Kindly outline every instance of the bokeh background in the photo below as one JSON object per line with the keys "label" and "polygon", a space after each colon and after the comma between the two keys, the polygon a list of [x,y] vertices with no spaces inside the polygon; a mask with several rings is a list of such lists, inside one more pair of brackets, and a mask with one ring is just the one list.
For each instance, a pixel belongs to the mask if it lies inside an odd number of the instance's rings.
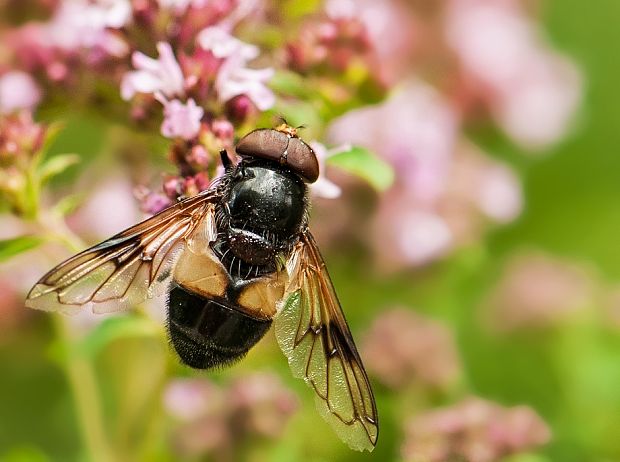
{"label": "bokeh background", "polygon": [[[620,106],[617,99],[620,4],[614,0],[415,0],[298,2],[213,0],[1,0],[0,17],[0,461],[214,460],[329,461],[337,460],[571,462],[620,460],[620,206]],[[217,175],[217,152],[255,127],[277,125],[279,115],[300,126],[322,160],[322,176],[313,192],[312,224],[375,390],[381,425],[379,444],[372,454],[357,454],[341,443],[316,412],[310,389],[292,377],[271,333],[235,367],[206,373],[182,367],[169,350],[163,325],[163,299],[152,301],[127,314],[65,316],[31,311],[22,304],[28,288],[53,264],[167,206],[178,197],[198,193]]]}

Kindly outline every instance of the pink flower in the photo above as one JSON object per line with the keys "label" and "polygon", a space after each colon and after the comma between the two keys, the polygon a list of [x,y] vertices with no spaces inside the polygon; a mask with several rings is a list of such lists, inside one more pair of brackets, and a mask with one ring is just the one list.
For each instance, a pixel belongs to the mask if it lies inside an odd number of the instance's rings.
{"label": "pink flower", "polygon": [[[388,192],[382,196],[379,208],[374,218],[372,237],[372,245],[376,250],[379,261],[385,268],[407,266],[420,266],[431,262],[440,258],[449,252],[454,246],[454,234],[446,220],[436,212],[420,206],[407,194],[395,189]],[[386,248],[385,242],[393,243]]]}
{"label": "pink flower", "polygon": [[424,203],[431,203],[439,197],[444,187],[456,140],[459,118],[453,108],[431,87],[420,82],[411,82],[396,90],[387,101],[379,105],[353,110],[334,121],[328,129],[328,139],[335,143],[350,143],[365,146],[392,164],[396,171],[396,183],[408,191],[415,200]]}
{"label": "pink flower", "polygon": [[326,176],[326,162],[327,158],[340,152],[346,151],[350,149],[350,145],[344,145],[334,148],[328,150],[325,145],[317,141],[313,141],[309,143],[316,155],[319,163],[319,170],[320,174],[318,180],[314,183],[310,185],[310,191],[314,196],[329,199],[333,199],[339,197],[341,194],[341,188],[331,181]]}
{"label": "pink flower", "polygon": [[451,0],[446,23],[447,39],[459,58],[465,72],[477,88],[475,89],[490,107],[498,122],[507,134],[526,148],[535,149],[543,148],[557,141],[566,133],[581,98],[582,79],[578,70],[572,62],[549,48],[532,23],[524,14],[515,2],[491,2],[479,0]]}
{"label": "pink flower", "polygon": [[449,44],[456,52],[467,72],[482,82],[495,88],[500,88],[513,80],[514,76],[522,72],[521,67],[531,54],[538,48],[533,24],[524,16],[514,2],[488,2],[480,0],[450,0],[446,24],[446,35]]}
{"label": "pink flower", "polygon": [[588,269],[538,252],[530,252],[514,256],[509,260],[496,286],[487,297],[485,308],[490,322],[494,328],[503,331],[551,326],[568,318],[591,303],[595,296],[595,288],[594,279]]}
{"label": "pink flower", "polygon": [[163,136],[170,138],[179,137],[186,140],[189,140],[197,136],[201,127],[201,119],[204,114],[204,109],[196,105],[196,103],[191,97],[185,104],[177,99],[169,101],[165,99],[162,95],[156,92],[156,97],[164,106],[164,120],[161,127],[161,132]]}
{"label": "pink flower", "polygon": [[158,42],[157,49],[159,53],[159,59],[154,59],[149,57],[140,52],[135,52],[132,56],[132,63],[137,70],[126,73],[123,78],[121,84],[121,94],[124,100],[128,100],[132,98],[135,93],[154,93],[159,92],[167,97],[180,96],[184,94],[184,77],[180,66],[175,57],[171,45],[165,42]]}
{"label": "pink flower", "polygon": [[274,71],[272,68],[254,69],[247,68],[245,60],[240,56],[230,56],[222,65],[219,70],[215,85],[219,100],[222,102],[228,101],[237,96],[244,95],[248,97],[260,111],[264,111],[271,108],[275,103],[275,94],[264,84],[274,76]]}
{"label": "pink flower", "polygon": [[458,148],[451,167],[446,189],[444,193],[444,202],[450,202],[457,205],[462,209],[469,209],[472,213],[470,218],[475,219],[474,215],[481,214],[497,223],[508,223],[515,219],[521,212],[523,204],[521,186],[518,178],[509,166],[493,159],[478,147],[470,143],[462,142]]}
{"label": "pink flower", "polygon": [[163,9],[168,9],[174,11],[175,14],[180,15],[184,14],[189,7],[196,8],[200,8],[206,6],[209,0],[158,0],[159,6]]}
{"label": "pink flower", "polygon": [[494,107],[494,114],[505,132],[523,146],[533,150],[542,149],[561,139],[568,130],[581,99],[582,78],[574,63],[565,57],[549,52],[533,56],[524,66],[524,72],[511,85],[504,88]]}
{"label": "pink flower", "polygon": [[[460,117],[455,108],[430,87],[419,82],[411,82],[398,90],[383,104],[351,111],[332,123],[328,131],[328,139],[335,142],[351,142],[371,149],[392,164],[396,173],[395,186],[380,198],[379,209],[374,220],[372,239],[380,262],[390,266],[422,265],[438,259],[453,249],[479,238],[485,222],[484,216],[502,224],[511,221],[521,212],[522,196],[518,178],[509,167],[491,159],[472,144],[461,140],[458,133]],[[393,243],[391,251],[385,251],[385,238]]]}
{"label": "pink flower", "polygon": [[[74,232],[93,241],[99,240],[115,234],[136,223],[136,219],[141,215],[137,209],[130,180],[113,177],[103,177],[98,183],[89,182],[87,190],[88,196],[78,210],[68,218],[68,222]],[[101,212],[107,210],[113,210],[115,213],[105,214]]]}
{"label": "pink flower", "polygon": [[222,454],[232,454],[232,460],[239,459],[237,450],[250,438],[257,436],[276,438],[282,434],[290,418],[297,409],[297,398],[275,375],[264,373],[256,373],[240,377],[223,388],[205,379],[177,379],[167,386],[164,396],[164,404],[167,411],[177,421],[178,427],[174,429],[174,439],[177,447],[184,455],[203,456],[209,453]]}
{"label": "pink flower", "polygon": [[183,422],[189,422],[194,421],[205,415],[210,414],[213,409],[215,403],[221,403],[220,395],[221,391],[217,386],[208,380],[198,379],[177,379],[170,382],[164,392],[163,400],[165,409],[170,415]]}
{"label": "pink flower", "polygon": [[160,193],[154,192],[144,186],[140,185],[134,189],[134,195],[140,203],[140,207],[143,212],[149,215],[157,214],[173,203],[170,198]]}
{"label": "pink flower", "polygon": [[[379,2],[375,0],[326,0],[324,8],[327,15],[337,25],[336,30],[343,24],[358,22],[362,25],[364,39],[367,49],[372,52],[376,60],[372,62],[369,70],[380,78],[382,82],[393,84],[402,78],[409,71],[412,60],[412,53],[420,28],[416,23],[416,18],[407,7],[407,2],[395,0],[384,0]],[[333,48],[339,46],[335,44],[326,52],[332,52]]]}
{"label": "pink flower", "polygon": [[442,323],[426,318],[409,309],[397,308],[383,312],[374,322],[361,343],[361,349],[367,369],[384,384],[392,388],[402,388],[417,382],[436,387],[444,388],[454,383],[459,374],[460,366],[452,334]]}
{"label": "pink flower", "polygon": [[499,462],[509,455],[520,453],[545,444],[551,439],[551,433],[549,427],[534,410],[526,406],[506,408],[492,402],[477,398],[469,398],[455,405],[416,416],[408,422],[405,431],[405,441],[400,451],[405,461],[443,462],[451,460],[459,460],[475,462]]}
{"label": "pink flower", "polygon": [[270,373],[262,373],[258,372],[238,379],[229,389],[229,404],[234,411],[233,422],[236,423],[233,434],[244,432],[261,435],[271,438],[277,438],[283,433],[290,418],[294,414],[298,407],[297,397],[282,382],[277,376]]}
{"label": "pink flower", "polygon": [[13,112],[20,109],[33,109],[39,102],[41,98],[41,92],[38,86],[32,77],[27,73],[20,71],[10,71],[0,76],[0,113],[5,114]]}
{"label": "pink flower", "polygon": [[71,50],[82,47],[89,48],[98,45],[116,55],[124,50],[126,53],[126,47],[120,47],[115,38],[106,28],[123,28],[131,19],[132,12],[129,0],[63,0],[53,18],[46,27],[46,31],[50,45],[54,45],[64,49]]}
{"label": "pink flower", "polygon": [[222,27],[209,27],[200,32],[197,39],[198,44],[204,49],[210,51],[215,57],[223,59],[217,75],[215,86],[219,99],[223,104],[237,96],[246,95],[259,110],[263,111],[272,107],[276,101],[273,92],[264,84],[273,77],[274,72],[272,68],[252,69],[247,67],[247,62],[258,56],[259,50],[256,46],[244,43],[231,35]]}
{"label": "pink flower", "polygon": [[477,189],[475,193],[475,201],[481,211],[490,218],[500,223],[507,223],[513,221],[521,212],[523,205],[523,200],[520,182],[513,171],[506,166],[499,164],[488,166],[484,171]]}
{"label": "pink flower", "polygon": [[229,411],[227,405],[228,398],[224,390],[209,380],[196,378],[197,379],[177,379],[170,382],[164,391],[163,401],[165,410],[177,422],[173,432],[173,436],[175,447],[182,455],[195,457],[214,451],[227,450],[232,438],[229,426]]}
{"label": "pink flower", "polygon": [[213,26],[204,29],[199,33],[196,40],[200,47],[211,52],[216,58],[228,58],[234,56],[239,57],[247,61],[254,59],[259,55],[259,51],[258,47],[244,42],[234,37],[225,29],[221,27]]}

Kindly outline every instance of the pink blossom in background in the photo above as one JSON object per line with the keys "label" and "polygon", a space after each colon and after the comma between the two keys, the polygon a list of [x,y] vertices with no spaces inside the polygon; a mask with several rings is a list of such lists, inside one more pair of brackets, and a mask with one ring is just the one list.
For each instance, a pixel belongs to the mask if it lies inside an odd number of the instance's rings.
{"label": "pink blossom in background", "polygon": [[262,111],[270,109],[275,103],[275,94],[265,85],[273,76],[275,71],[271,68],[255,69],[247,68],[245,60],[239,56],[232,56],[223,63],[218,73],[215,86],[218,95],[218,99],[222,102],[226,102],[237,96],[243,95],[248,97],[257,108]]}
{"label": "pink blossom in background", "polygon": [[[140,209],[145,213],[149,215],[153,215],[158,213],[173,203],[171,199],[162,193],[152,191],[148,188],[142,185],[134,187],[134,195],[140,203]],[[177,194],[180,195],[181,191]]]}
{"label": "pink blossom in background", "polygon": [[207,6],[209,0],[158,0],[158,3],[161,8],[171,10],[175,12],[175,14],[180,15],[184,14],[188,8],[201,8]]}
{"label": "pink blossom in background", "polygon": [[482,0],[450,0],[446,23],[446,37],[449,44],[455,51],[465,72],[472,78],[480,95],[487,103],[503,130],[517,142],[529,149],[542,149],[556,142],[566,134],[581,99],[582,79],[575,65],[568,59],[550,48],[533,22],[529,20],[516,2],[490,2]]}
{"label": "pink blossom in background", "polygon": [[539,49],[535,26],[523,13],[517,2],[474,0],[450,0],[448,4],[445,35],[449,45],[453,48],[466,71],[482,83],[494,89],[499,89],[511,83],[522,71],[521,66],[534,53],[538,53]]}
{"label": "pink blossom in background", "polygon": [[192,4],[194,0],[157,0],[159,7],[165,10],[173,10],[176,14],[181,15],[186,12],[186,11]]}
{"label": "pink blossom in background", "polygon": [[[113,175],[93,184],[92,178],[81,185],[88,194],[77,210],[68,217],[68,224],[73,231],[91,242],[95,242],[113,235],[135,224],[140,217],[140,213],[133,197],[133,187],[129,179],[117,172],[117,175]],[[113,213],[102,213],[102,211],[113,211]]]}
{"label": "pink blossom in background", "polygon": [[353,0],[326,0],[324,6],[325,13],[331,18],[334,19],[349,19],[355,17],[356,13],[356,2]]}
{"label": "pink blossom in background", "polygon": [[216,26],[204,28],[198,35],[196,40],[198,44],[202,49],[210,51],[216,58],[227,58],[235,56],[247,61],[254,59],[259,56],[259,49],[254,45],[248,44],[232,36],[229,31],[222,27]]}
{"label": "pink blossom in background", "polygon": [[[453,233],[445,219],[435,211],[419,206],[411,196],[396,189],[383,193],[379,206],[373,218],[371,241],[378,263],[384,270],[395,269],[410,266],[419,266],[429,263],[446,255],[453,247],[454,237]],[[391,244],[386,247],[386,241]]]}
{"label": "pink blossom in background", "polygon": [[47,46],[53,45],[68,50],[73,50],[81,47],[88,48],[95,46],[100,46],[116,55],[122,56],[128,47],[123,47],[106,28],[120,29],[130,22],[132,14],[132,8],[129,0],[62,0],[50,22],[44,25],[45,32],[48,40]]}
{"label": "pink blossom in background", "polygon": [[8,71],[0,76],[0,114],[7,114],[22,109],[31,110],[38,105],[41,99],[41,91],[33,78],[27,73],[20,71]]}
{"label": "pink blossom in background", "polygon": [[413,81],[405,84],[393,92],[386,102],[373,106],[353,110],[338,118],[329,126],[327,139],[334,144],[349,143],[364,146],[392,164],[396,172],[396,183],[406,190],[417,201],[423,204],[430,204],[439,197],[443,189],[457,139],[459,124],[459,116],[447,101],[431,87],[419,81]]}
{"label": "pink blossom in background", "polygon": [[214,451],[221,451],[229,445],[232,437],[229,427],[228,418],[227,398],[225,391],[207,379],[197,378],[195,379],[177,379],[170,382],[165,389],[163,395],[163,402],[165,410],[177,423],[172,434],[174,446],[182,455],[194,457]]}
{"label": "pink blossom in background", "polygon": [[327,0],[324,5],[325,12],[329,18],[337,22],[356,20],[363,24],[374,55],[374,65],[371,70],[383,82],[390,85],[397,83],[409,70],[410,63],[409,58],[416,42],[417,29],[413,15],[407,9],[406,2],[401,2],[397,0],[384,0],[379,2],[371,0]]}
{"label": "pink blossom in background", "polygon": [[568,131],[581,100],[582,86],[582,77],[574,63],[565,57],[549,52],[547,56],[543,55],[533,56],[530,62],[525,64],[524,71],[518,80],[514,82],[510,88],[506,88],[494,107],[494,113],[499,123],[506,133],[525,147],[534,150],[542,149],[562,139]]}
{"label": "pink blossom in background", "polygon": [[208,380],[196,378],[197,379],[178,379],[170,382],[164,392],[163,399],[164,407],[169,414],[180,421],[189,422],[208,414],[211,408],[218,403],[221,405],[223,400],[218,398],[221,392],[216,385]]}
{"label": "pink blossom in background", "polygon": [[163,136],[170,138],[178,137],[187,140],[194,138],[198,135],[201,127],[201,120],[204,114],[204,109],[196,105],[196,103],[191,97],[185,104],[177,99],[169,101],[165,99],[162,95],[156,94],[156,98],[164,105],[164,120],[161,126],[161,132]]}
{"label": "pink blossom in background", "polygon": [[394,308],[389,310],[383,310],[362,339],[360,347],[368,372],[389,388],[402,388],[417,383],[435,387],[444,388],[454,384],[460,373],[460,364],[452,335],[447,327],[439,322],[425,317],[409,309],[403,308]]}
{"label": "pink blossom in background", "polygon": [[[480,238],[485,226],[485,219],[502,224],[513,221],[521,212],[523,204],[521,187],[517,175],[506,165],[494,160],[474,145],[462,139],[460,133],[460,116],[452,105],[429,86],[419,82],[410,82],[395,92],[385,103],[352,111],[335,120],[329,127],[328,138],[335,142],[350,142],[367,147],[392,165],[396,174],[395,186],[379,198],[379,207],[372,226],[372,243],[381,264],[386,268],[423,265],[442,257],[456,247],[474,242]],[[385,251],[383,243],[387,240],[393,244],[392,251]]]}
{"label": "pink blossom in background", "polygon": [[209,51],[216,57],[223,59],[218,71],[215,86],[219,101],[224,103],[238,96],[247,96],[258,109],[263,111],[271,108],[275,102],[275,94],[265,85],[273,76],[275,71],[271,68],[255,69],[247,67],[248,62],[259,55],[258,47],[243,42],[234,37],[224,27],[210,27],[201,31],[196,40],[202,49]]}
{"label": "pink blossom in background", "polygon": [[297,398],[289,389],[284,386],[279,378],[272,374],[259,372],[242,376],[232,381],[225,387],[219,386],[207,379],[178,379],[169,383],[164,391],[163,400],[166,411],[177,423],[173,433],[174,441],[177,447],[183,454],[195,456],[232,451],[246,439],[258,436],[266,438],[277,438],[282,434],[290,418],[298,408]]}
{"label": "pink blossom in background", "polygon": [[329,199],[333,199],[339,197],[341,194],[341,188],[326,177],[326,162],[327,158],[340,152],[346,151],[350,149],[350,145],[344,145],[328,150],[325,145],[315,140],[309,143],[309,144],[316,154],[319,164],[319,177],[316,182],[310,185],[310,191],[313,196]]}
{"label": "pink blossom in background", "polygon": [[137,70],[126,73],[123,78],[121,84],[121,94],[124,100],[128,100],[132,98],[135,93],[145,93],[152,94],[156,92],[160,92],[167,97],[180,96],[184,95],[184,87],[185,83],[183,73],[180,66],[175,57],[171,45],[165,42],[158,42],[157,47],[159,55],[159,59],[154,59],[147,56],[140,52],[135,52],[132,56],[132,61],[133,65]]}
{"label": "pink blossom in background", "polygon": [[504,165],[496,164],[488,167],[484,173],[476,193],[475,201],[480,209],[485,215],[499,223],[508,223],[512,221],[522,212],[523,200],[521,185],[517,176],[511,169]]}
{"label": "pink blossom in background", "polygon": [[531,450],[547,443],[552,436],[549,427],[534,410],[526,406],[518,406],[507,408],[492,402],[473,397],[464,400],[452,406],[415,416],[407,422],[405,430],[405,441],[401,449],[401,455],[405,461],[418,462],[443,462],[460,460],[472,462],[501,462],[507,456]]}
{"label": "pink blossom in background", "polygon": [[536,328],[552,326],[569,318],[593,303],[596,292],[595,280],[588,268],[539,252],[527,252],[513,256],[507,263],[498,282],[488,295],[484,304],[484,313],[489,324],[497,330],[504,331],[526,328]]}
{"label": "pink blossom in background", "polygon": [[518,177],[507,164],[501,163],[482,151],[479,147],[467,142],[462,142],[458,147],[451,166],[444,195],[443,202],[450,202],[470,209],[474,212],[480,213],[493,221],[503,224],[511,222],[518,217],[522,210],[523,205],[522,188]]}
{"label": "pink blossom in background", "polygon": [[382,104],[350,111],[330,124],[327,138],[334,143],[350,143],[363,146],[373,151],[392,165],[396,173],[395,186],[380,198],[379,208],[374,219],[372,238],[373,246],[378,250],[383,247],[386,240],[392,243],[392,251],[377,251],[377,257],[387,265],[395,266],[421,265],[441,257],[451,249],[453,242],[453,233],[435,207],[444,192],[454,154],[459,118],[449,104],[432,88],[415,80],[398,89]]}
{"label": "pink blossom in background", "polygon": [[296,395],[283,384],[279,377],[271,373],[258,373],[248,374],[233,383],[229,390],[229,403],[234,411],[233,421],[238,429],[233,429],[233,434],[238,434],[239,430],[249,433],[271,438],[277,438],[283,433],[290,418],[297,410],[299,406]]}
{"label": "pink blossom in background", "polygon": [[34,122],[32,113],[27,111],[20,111],[0,118],[0,154],[2,157],[4,167],[15,167],[21,170],[27,167],[30,160],[42,147],[49,127],[44,124]]}

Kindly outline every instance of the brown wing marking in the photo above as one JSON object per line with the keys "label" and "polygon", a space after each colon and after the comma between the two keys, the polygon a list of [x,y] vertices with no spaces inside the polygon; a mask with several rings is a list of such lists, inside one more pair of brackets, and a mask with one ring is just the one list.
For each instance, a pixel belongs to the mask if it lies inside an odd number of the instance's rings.
{"label": "brown wing marking", "polygon": [[307,232],[302,235],[287,264],[290,283],[279,313],[275,320],[276,335],[281,348],[288,359],[294,376],[302,378],[315,390],[317,407],[321,414],[335,430],[339,437],[353,449],[362,450],[372,450],[376,444],[378,433],[378,417],[372,389],[323,260],[311,234]]}
{"label": "brown wing marking", "polygon": [[213,201],[219,197],[217,191],[213,189],[175,204],[156,215],[74,256],[52,269],[37,282],[27,296],[26,306],[43,310],[70,313],[89,308],[98,313],[115,311],[130,307],[159,293],[168,286],[176,260],[186,245],[186,241],[200,222],[213,212]]}

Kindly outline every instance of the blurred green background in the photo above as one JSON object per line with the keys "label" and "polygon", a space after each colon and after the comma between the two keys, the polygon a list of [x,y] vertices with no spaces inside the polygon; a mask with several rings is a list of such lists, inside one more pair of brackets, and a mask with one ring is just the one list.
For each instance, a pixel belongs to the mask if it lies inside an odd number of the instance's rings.
{"label": "blurred green background", "polygon": [[[575,462],[620,460],[620,320],[611,321],[604,298],[594,298],[586,309],[557,326],[497,334],[484,327],[479,315],[486,296],[499,279],[508,258],[516,252],[529,249],[542,250],[592,269],[598,284],[612,289],[620,280],[620,154],[620,107],[618,96],[620,65],[616,44],[620,42],[620,3],[615,0],[600,0],[588,3],[577,0],[541,1],[541,17],[553,44],[573,57],[581,67],[586,80],[586,95],[575,129],[560,145],[539,156],[525,156],[493,127],[478,126],[471,129],[472,139],[516,168],[523,183],[526,208],[516,222],[489,233],[485,239],[428,268],[385,276],[368,267],[370,260],[353,247],[327,248],[325,256],[347,317],[356,337],[366,328],[379,309],[402,304],[448,324],[456,334],[457,349],[463,364],[463,378],[456,390],[426,398],[440,405],[450,401],[450,393],[474,394],[507,405],[526,404],[534,408],[549,425],[553,435],[550,443],[535,453],[513,460]],[[65,353],[52,339],[53,316],[32,312],[18,330],[3,330],[0,340],[0,461],[82,460],[81,438],[66,377],[56,363]],[[163,332],[142,334],[138,315],[127,315],[138,319],[128,335],[111,340],[101,331],[91,352],[104,398],[107,426],[129,448],[134,434],[153,433],[144,460],[176,460],[161,438],[162,428],[144,428],[145,416],[160,413],[159,398],[166,374],[200,375],[178,367],[166,347]],[[334,437],[316,412],[308,388],[291,377],[271,335],[242,362],[230,369],[206,374],[219,384],[252,370],[274,371],[300,396],[300,408],[279,440],[256,444],[246,452],[251,460],[398,460],[402,431],[400,423],[415,412],[415,392],[394,392],[376,382],[375,391],[382,420],[380,443],[373,454],[352,453]],[[110,132],[110,122],[93,112],[60,115],[67,125],[52,150],[57,153],[74,152],[97,157]],[[55,187],[63,189],[76,173],[70,172]],[[125,386],[136,389],[128,399]],[[134,401],[129,410],[122,402],[129,399]],[[51,119],[60,116],[52,112],[42,117]],[[151,381],[139,380],[148,372]],[[100,351],[96,345],[99,341],[106,344]],[[121,419],[127,428],[118,429]]]}

